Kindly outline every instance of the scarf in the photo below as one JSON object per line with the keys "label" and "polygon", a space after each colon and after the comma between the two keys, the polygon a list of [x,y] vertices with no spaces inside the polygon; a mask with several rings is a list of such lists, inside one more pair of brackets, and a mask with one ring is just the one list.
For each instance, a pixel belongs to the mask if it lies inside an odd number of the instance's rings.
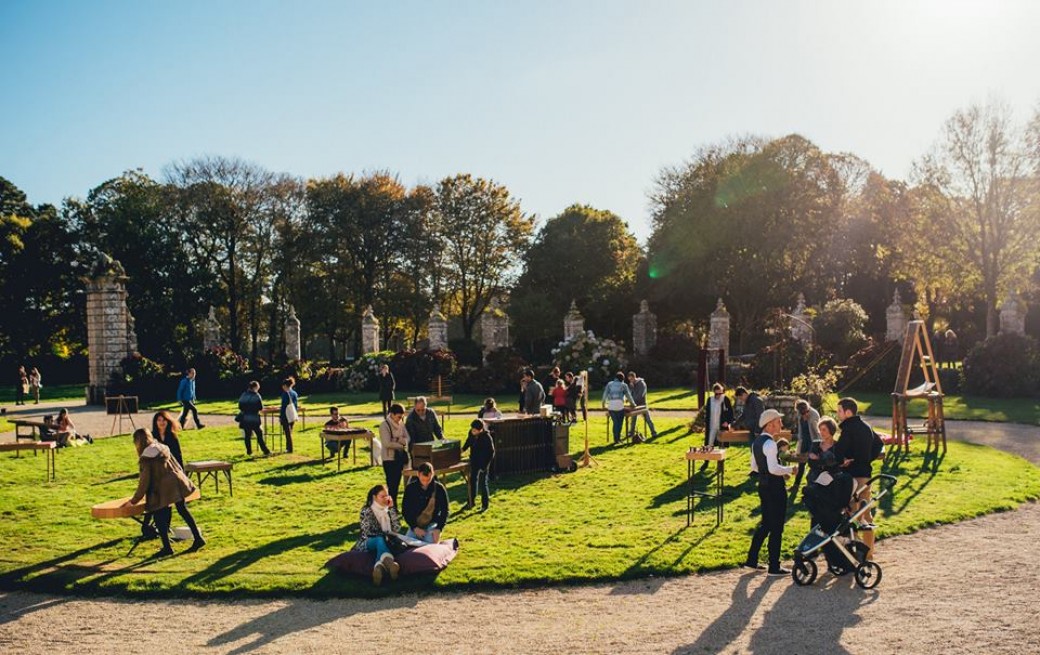
{"label": "scarf", "polygon": [[371,511],[379,524],[383,532],[387,533],[391,532],[391,523],[389,515],[389,507],[383,505],[374,499],[370,507]]}

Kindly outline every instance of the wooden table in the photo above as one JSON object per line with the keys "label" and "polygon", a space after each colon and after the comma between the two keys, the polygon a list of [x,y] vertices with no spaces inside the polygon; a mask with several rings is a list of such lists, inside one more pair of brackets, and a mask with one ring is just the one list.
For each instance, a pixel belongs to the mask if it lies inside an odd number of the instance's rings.
{"label": "wooden table", "polygon": [[370,465],[375,465],[375,455],[373,443],[374,435],[370,430],[359,428],[348,428],[343,430],[331,429],[326,429],[321,432],[321,460],[324,465],[326,458],[326,442],[331,441],[338,442],[340,446],[337,450],[337,470],[341,470],[342,453],[344,449],[343,442],[353,442],[346,447],[353,446],[353,464],[356,465],[356,449],[358,440],[365,440],[369,442],[370,458]]}
{"label": "wooden table", "polygon": [[[466,495],[469,503],[473,503],[473,497],[469,494],[472,488],[470,480],[472,474],[470,462],[467,459],[456,463],[444,468],[435,470],[435,476],[459,473],[464,478],[466,489]],[[418,471],[411,468],[405,468],[402,472],[402,477],[406,479],[405,487],[407,485],[407,479],[418,475]]]}
{"label": "wooden table", "polygon": [[[644,416],[649,414],[649,408],[645,405],[630,407],[625,407],[621,438],[623,440],[630,439],[635,432],[634,425],[639,416]],[[608,446],[612,441],[612,423],[609,410],[604,410],[608,419],[606,423],[606,433]],[[644,419],[643,426],[643,441],[646,441],[646,423]]]}
{"label": "wooden table", "polygon": [[[131,505],[123,505],[132,498],[126,497],[95,504],[91,509],[91,517],[98,519],[107,519],[130,518],[143,527],[146,520],[141,516],[145,514],[145,501],[143,497],[138,503]],[[185,498],[185,503],[200,499],[200,492],[197,488]],[[127,554],[131,554],[136,547],[143,539],[143,535],[139,533]]]}
{"label": "wooden table", "polygon": [[0,444],[0,452],[8,451],[12,451],[16,452],[16,457],[20,457],[21,450],[32,450],[35,454],[41,450],[45,452],[45,464],[47,468],[47,481],[53,481],[56,476],[56,454],[58,446],[54,441],[22,443],[17,441],[13,443],[6,443]]}
{"label": "wooden table", "polygon": [[196,476],[198,481],[198,489],[201,490],[204,480],[210,477],[214,479],[216,492],[219,493],[219,473],[223,472],[226,478],[229,489],[229,495],[233,497],[232,474],[232,468],[233,464],[231,462],[216,460],[206,460],[185,463],[184,471],[190,476],[193,472]]}
{"label": "wooden table", "polygon": [[[724,520],[724,504],[722,498],[724,487],[724,477],[726,453],[726,449],[715,449],[708,452],[701,452],[695,448],[691,448],[685,455],[688,467],[687,521],[687,527],[691,526],[697,497],[716,500],[716,526]],[[697,490],[694,484],[695,462],[709,462],[713,460],[716,464],[715,492]]]}
{"label": "wooden table", "polygon": [[280,415],[280,405],[277,407],[264,407],[259,411],[263,420],[263,430],[271,451],[283,452],[284,448],[284,434],[282,430]]}
{"label": "wooden table", "polygon": [[[36,441],[38,437],[38,432],[43,430],[48,427],[42,420],[30,419],[9,419],[11,423],[15,426],[15,435],[16,441],[25,440]],[[30,428],[30,434],[22,434],[20,430],[24,427]]]}

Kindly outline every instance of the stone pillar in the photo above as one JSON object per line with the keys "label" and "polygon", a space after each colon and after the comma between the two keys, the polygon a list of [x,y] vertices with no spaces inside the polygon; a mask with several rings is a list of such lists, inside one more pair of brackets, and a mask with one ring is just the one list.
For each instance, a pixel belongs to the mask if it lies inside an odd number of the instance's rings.
{"label": "stone pillar", "polygon": [[301,359],[301,323],[295,313],[294,306],[290,305],[289,314],[285,322],[285,353],[288,360],[293,361]]}
{"label": "stone pillar", "polygon": [[568,341],[575,336],[584,332],[584,318],[578,310],[575,302],[573,299],[570,308],[564,319],[564,341]]}
{"label": "stone pillar", "polygon": [[[717,306],[710,316],[710,325],[708,339],[708,349],[712,350],[723,349],[728,359],[730,352],[730,316],[721,298],[717,300]],[[709,366],[717,367],[718,363],[717,356],[713,356],[709,362]]]}
{"label": "stone pillar", "polygon": [[130,354],[131,341],[136,342],[136,335],[131,339],[130,324],[131,319],[126,304],[127,293],[124,285],[128,279],[120,263],[105,255],[101,255],[95,263],[87,277],[83,278],[86,288],[87,337],[88,357],[88,386],[87,399],[89,404],[104,404],[104,400],[112,374],[121,370],[121,361]]}
{"label": "stone pillar", "polygon": [[485,355],[489,352],[502,348],[506,348],[510,345],[508,329],[509,325],[508,317],[501,308],[497,298],[493,298],[490,304],[481,315],[481,333],[483,350]]}
{"label": "stone pillar", "polygon": [[646,356],[656,344],[657,338],[657,318],[655,314],[651,313],[646,300],[642,300],[640,304],[640,309],[639,313],[633,316],[633,348],[636,354],[642,356]]}
{"label": "stone pillar", "polygon": [[791,314],[791,322],[790,331],[792,338],[799,341],[804,344],[811,344],[813,339],[813,331],[811,323],[811,319],[806,309],[804,294],[799,293],[797,304]]}
{"label": "stone pillar", "polygon": [[443,350],[448,348],[448,321],[441,311],[439,303],[436,302],[430,314],[428,326],[429,349],[434,350]]}
{"label": "stone pillar", "polygon": [[899,291],[896,289],[893,296],[893,302],[886,310],[886,340],[901,342],[904,338],[908,322]]}
{"label": "stone pillar", "polygon": [[380,348],[380,325],[378,320],[375,316],[371,304],[365,310],[362,317],[362,355],[379,352]]}
{"label": "stone pillar", "polygon": [[1005,300],[1001,306],[999,318],[1000,324],[999,333],[1014,334],[1025,335],[1025,317],[1026,311],[1019,299],[1017,293],[1012,293]]}
{"label": "stone pillar", "polygon": [[208,317],[205,319],[203,327],[203,349],[206,350],[217,347],[221,345],[220,326],[215,314],[215,308],[210,305]]}
{"label": "stone pillar", "polygon": [[138,353],[138,338],[136,332],[136,321],[132,314],[127,309],[127,349],[128,353]]}

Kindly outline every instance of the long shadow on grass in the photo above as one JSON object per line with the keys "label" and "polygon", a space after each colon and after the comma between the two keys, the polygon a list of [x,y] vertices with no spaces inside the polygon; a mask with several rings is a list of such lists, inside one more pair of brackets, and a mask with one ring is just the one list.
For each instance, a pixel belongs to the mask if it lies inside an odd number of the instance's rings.
{"label": "long shadow on grass", "polygon": [[[700,636],[694,643],[678,648],[672,652],[676,654],[721,652],[738,637],[750,622],[770,587],[776,582],[777,578],[765,577],[749,572],[741,576],[731,595],[731,605],[714,621],[702,631]],[[758,580],[759,584],[752,592],[750,589],[751,580]],[[792,608],[796,611],[801,608],[797,606]],[[782,640],[774,643],[782,643]]]}
{"label": "long shadow on grass", "polygon": [[101,566],[109,564],[115,560],[110,560],[88,567],[68,564],[82,556],[98,550],[110,548],[124,541],[120,538],[92,545],[73,551],[61,556],[8,571],[0,575],[0,588],[29,590],[37,592],[46,592],[61,593],[85,578],[97,574]]}
{"label": "long shadow on grass", "polygon": [[[933,452],[924,454],[921,465],[916,472],[909,476],[899,477],[903,467],[897,465],[892,468],[883,467],[883,472],[897,477],[902,484],[891,493],[880,501],[880,505],[886,514],[893,515],[899,514],[903,510],[924,490],[937,475],[945,457],[945,453],[937,454]],[[900,492],[910,489],[912,483],[917,485],[909,495]],[[894,507],[894,500],[898,496],[901,501],[899,507]]]}
{"label": "long shadow on grass", "polygon": [[244,549],[222,557],[205,569],[181,581],[176,588],[187,591],[193,586],[207,587],[256,563],[264,558],[300,548],[308,547],[314,550],[324,550],[340,546],[347,542],[351,536],[356,536],[360,525],[355,523],[324,532],[298,535],[273,541],[248,549]]}

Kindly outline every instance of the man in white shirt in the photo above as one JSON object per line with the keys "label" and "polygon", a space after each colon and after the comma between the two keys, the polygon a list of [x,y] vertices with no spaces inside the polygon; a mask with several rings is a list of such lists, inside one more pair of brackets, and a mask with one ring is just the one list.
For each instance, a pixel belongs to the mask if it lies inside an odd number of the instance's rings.
{"label": "man in white shirt", "polygon": [[761,521],[753,536],[747,557],[743,566],[754,569],[762,569],[758,562],[760,548],[768,535],[769,575],[786,576],[790,571],[780,566],[780,551],[786,511],[787,499],[785,485],[785,478],[793,473],[793,468],[779,464],[778,451],[773,435],[778,433],[782,428],[782,415],[776,409],[766,409],[760,417],[759,422],[762,431],[752,444],[751,468],[753,473],[757,473],[759,480],[758,490],[761,506]]}

